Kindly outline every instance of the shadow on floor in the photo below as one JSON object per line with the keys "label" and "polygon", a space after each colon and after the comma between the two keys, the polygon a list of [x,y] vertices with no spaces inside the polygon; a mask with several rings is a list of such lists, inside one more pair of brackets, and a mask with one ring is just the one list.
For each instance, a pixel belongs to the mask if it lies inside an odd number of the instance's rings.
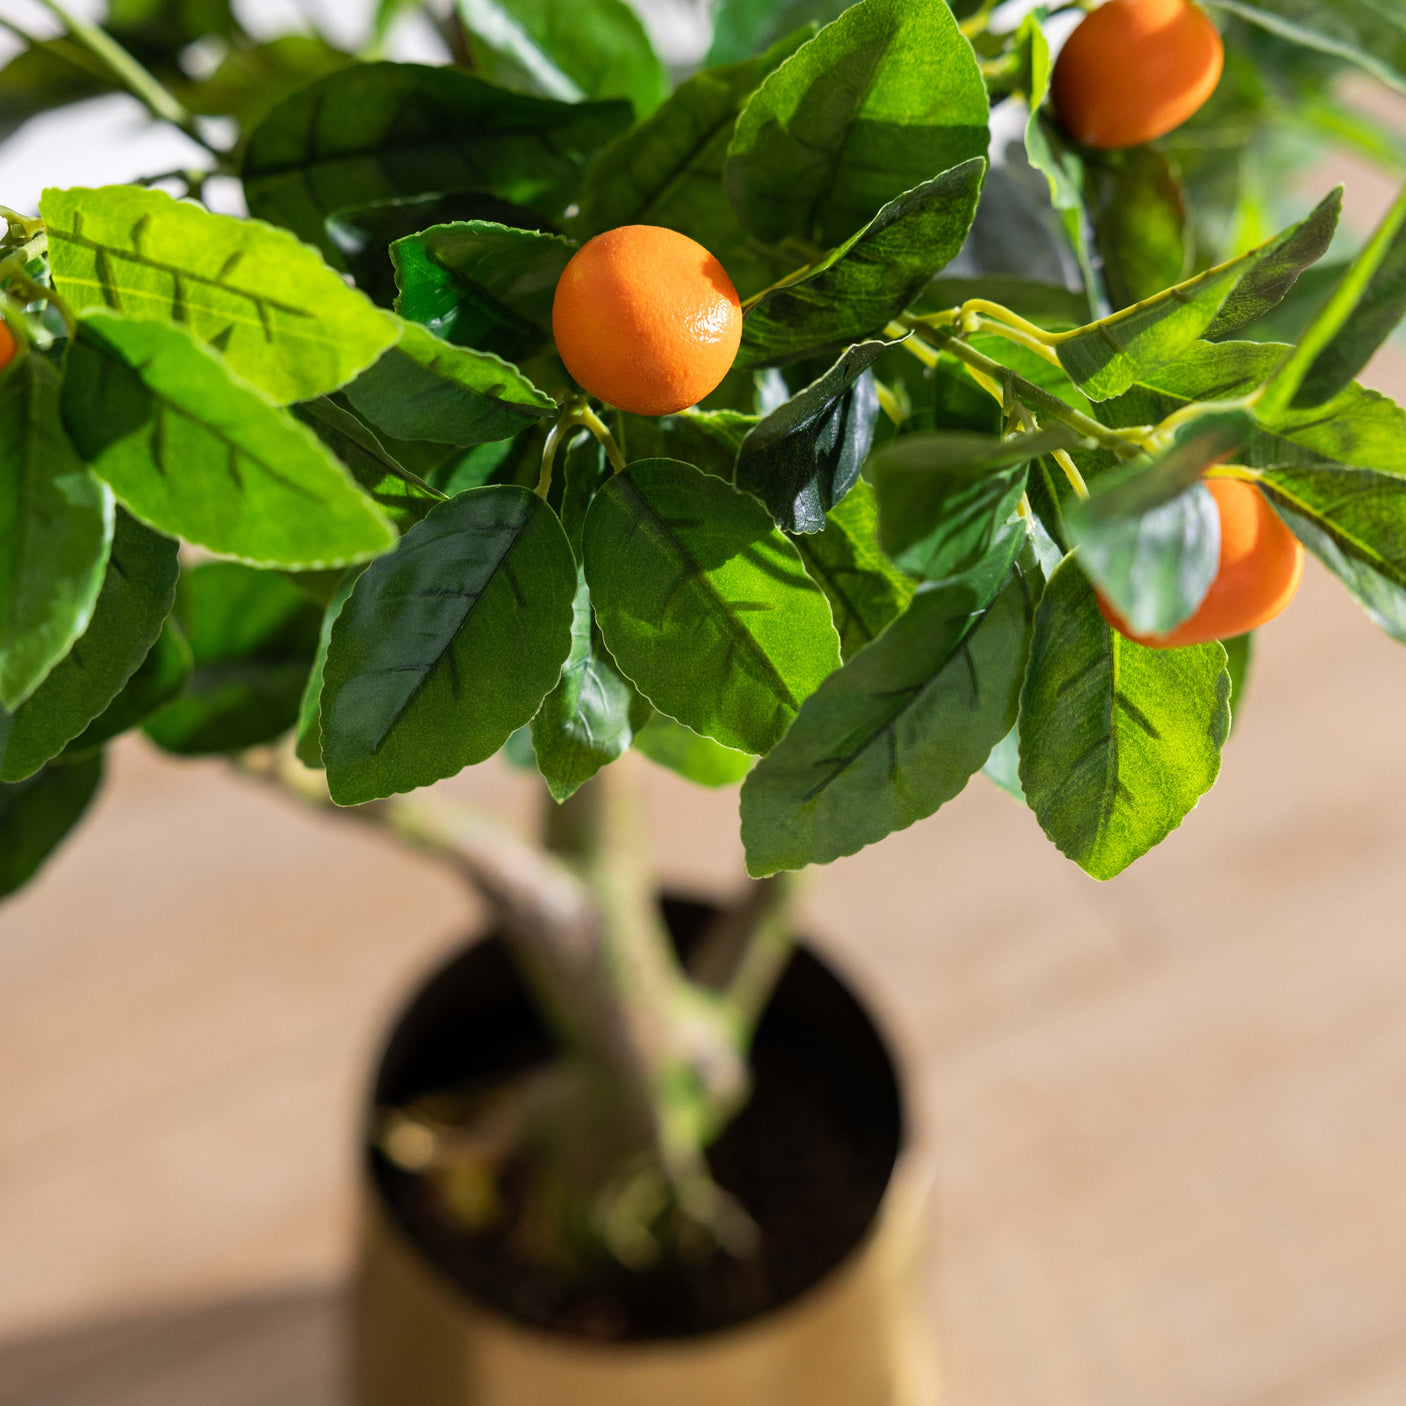
{"label": "shadow on floor", "polygon": [[0,1406],[345,1406],[340,1353],[342,1294],[332,1288],[292,1290],[229,1300],[203,1306],[78,1323],[29,1338],[0,1342]]}

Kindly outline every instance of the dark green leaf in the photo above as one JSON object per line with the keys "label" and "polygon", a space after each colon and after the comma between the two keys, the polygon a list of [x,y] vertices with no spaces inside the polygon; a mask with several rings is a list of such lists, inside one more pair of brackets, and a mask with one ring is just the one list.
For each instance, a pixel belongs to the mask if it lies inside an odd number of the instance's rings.
{"label": "dark green leaf", "polygon": [[177,328],[153,322],[130,322],[107,312],[86,314],[69,351],[63,394],[63,418],[76,447],[134,516],[165,533],[251,564],[305,570],[348,564],[376,554],[396,540],[392,526],[312,432],[250,388],[232,381],[219,359]]}
{"label": "dark green leaf", "polygon": [[232,562],[205,563],[181,574],[174,617],[189,643],[194,665],[183,695],[147,721],[143,730],[159,746],[178,755],[201,755],[235,751],[274,740],[293,727],[316,646],[320,611],[281,576]]}
{"label": "dark green leaf", "polygon": [[913,594],[913,584],[893,567],[878,547],[876,506],[873,491],[867,482],[859,480],[844,500],[829,512],[822,532],[792,537],[809,576],[819,585],[830,603],[832,619],[840,638],[842,659],[847,660],[876,637],[904,610]]}
{"label": "dark green leaf", "polygon": [[739,451],[748,433],[758,422],[757,416],[731,410],[702,411],[694,409],[659,418],[621,414],[621,447],[628,460],[647,458],[671,458],[692,464],[706,473],[732,481]]}
{"label": "dark green leaf", "polygon": [[637,15],[623,0],[574,0],[567,6],[552,0],[457,0],[457,9],[471,37],[475,70],[508,87],[572,102],[585,98],[627,98],[641,117],[652,112],[668,93],[668,78]]}
{"label": "dark green leaf", "polygon": [[295,752],[298,758],[304,765],[314,769],[323,767],[321,719],[321,698],[325,665],[333,627],[352,591],[360,574],[359,570],[348,570],[328,601],[323,614],[316,652],[301,698],[297,723]]}
{"label": "dark green leaf", "polygon": [[586,575],[605,643],[623,671],[656,707],[699,732],[739,751],[763,754],[782,736],[803,700],[839,663],[838,643],[826,599],[806,574],[798,555],[757,502],[692,466],[668,460],[645,460],[614,476],[597,494],[586,521],[583,544]]}
{"label": "dark green leaf", "polygon": [[353,62],[353,57],[315,34],[285,34],[262,44],[233,46],[209,77],[197,84],[182,86],[181,97],[188,110],[203,115],[224,115],[234,117],[245,129],[253,125],[275,106],[312,82]]}
{"label": "dark green leaf", "polygon": [[86,631],[25,704],[12,714],[0,709],[0,781],[17,782],[35,773],[103,713],[141,664],[156,641],[173,603],[177,574],[177,543],[154,533],[119,512],[103,584]]}
{"label": "dark green leaf", "polygon": [[1038,610],[1020,707],[1020,783],[1043,829],[1061,851],[1097,879],[1110,879],[1173,831],[1215,781],[1230,721],[1226,651],[1217,643],[1159,650],[1144,648],[1110,629],[1099,612],[1092,587],[1071,557],[1051,577]]}
{"label": "dark green leaf", "polygon": [[59,379],[49,363],[34,354],[20,356],[0,373],[0,707],[15,710],[34,692],[87,628],[101,589],[114,526],[113,494],[76,457],[59,419]]}
{"label": "dark green leaf", "polygon": [[873,441],[874,427],[879,411],[877,391],[869,367],[896,343],[872,340],[849,348],[824,374],[760,421],[744,438],[738,454],[734,479],[738,487],[762,499],[780,528],[790,533],[815,533],[824,529],[827,512],[844,498],[856,482]]}
{"label": "dark green leaf", "polygon": [[742,835],[749,873],[758,877],[848,855],[931,814],[960,792],[1014,723],[1034,607],[1034,593],[1020,575],[1009,576],[1022,539],[1015,536],[969,573],[921,587],[903,615],[808,698],[787,735],[755,768],[741,791]]}
{"label": "dark green leaf", "polygon": [[278,106],[251,135],[244,157],[243,180],[251,214],[287,227],[335,261],[337,254],[324,225],[327,215],[400,197],[478,190],[557,218],[568,204],[590,154],[630,123],[628,103],[562,103],[510,92],[461,70],[384,62],[360,64],[325,77]]}
{"label": "dark green leaf", "polygon": [[314,397],[344,385],[396,340],[396,322],[347,285],[319,256],[285,232],[254,221],[213,214],[155,190],[116,185],[100,189],[46,190],[40,208],[47,225],[51,268],[58,291],[74,309],[107,307],[129,318],[181,323],[196,339],[217,349],[235,373],[281,404]]}
{"label": "dark green leaf", "polygon": [[437,507],[388,554],[365,569],[333,626],[321,698],[322,749],[331,793],[337,804],[352,805],[431,783],[493,755],[514,731],[529,721],[557,680],[569,652],[577,571],[560,522],[541,499],[524,487],[499,485],[473,489]]}
{"label": "dark green leaf", "polygon": [[802,26],[824,25],[836,19],[853,0],[772,0],[768,3],[760,3],[756,0],[716,0],[710,10],[713,29],[712,43],[706,61],[709,66],[731,64],[747,59],[770,43]]}
{"label": "dark green leaf", "polygon": [[730,748],[700,734],[662,713],[654,712],[634,737],[634,747],[653,762],[674,772],[695,784],[715,788],[736,784],[745,777],[756,759],[750,755]]}
{"label": "dark green leaf", "polygon": [[744,226],[767,243],[794,236],[826,248],[849,238],[887,204],[940,172],[987,152],[988,97],[974,55],[944,0],[860,0],[763,81],[738,118],[723,177],[727,194]]}
{"label": "dark green leaf", "polygon": [[581,572],[573,605],[572,647],[558,683],[547,696],[530,724],[536,762],[555,800],[564,802],[577,788],[630,748],[635,732],[645,724],[653,711],[618,670],[594,625],[588,588]]}
{"label": "dark green leaf", "polygon": [[957,307],[970,299],[979,298],[998,303],[1039,326],[1052,330],[1065,330],[1084,324],[1088,315],[1088,303],[1085,295],[1062,286],[1025,279],[1012,275],[990,275],[981,277],[940,277],[933,279],[908,306],[916,314],[929,314]]}
{"label": "dark green leaf", "polygon": [[445,341],[514,358],[531,352],[551,337],[551,313],[556,284],[576,248],[561,237],[477,220],[437,226],[394,243],[391,252],[401,293],[396,308],[406,319],[424,326]]}
{"label": "dark green leaf", "polygon": [[745,312],[738,365],[793,361],[803,356],[821,355],[878,333],[959,250],[970,227],[985,170],[985,161],[976,158],[898,196],[852,237],[797,276],[765,294]]}
{"label": "dark green leaf", "polygon": [[124,688],[101,715],[78,737],[69,743],[62,755],[64,760],[80,759],[92,754],[113,738],[142,724],[183,692],[193,665],[191,650],[179,628],[172,619],[167,619],[156,642]]}
{"label": "dark green leaf", "polygon": [[97,791],[104,771],[101,756],[71,765],[55,765],[18,784],[0,784],[0,897],[11,894],[30,880],[82,817]]}
{"label": "dark green leaf", "polygon": [[1152,146],[1143,145],[1117,151],[1086,154],[1084,172],[1087,207],[1101,259],[1104,285],[1114,309],[1127,307],[1178,283],[1188,271],[1187,222],[1183,191],[1166,156]]}

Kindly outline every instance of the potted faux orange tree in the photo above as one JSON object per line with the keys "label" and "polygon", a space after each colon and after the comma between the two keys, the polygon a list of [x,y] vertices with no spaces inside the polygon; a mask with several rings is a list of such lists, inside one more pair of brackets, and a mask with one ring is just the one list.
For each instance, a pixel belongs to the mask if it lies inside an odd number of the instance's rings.
{"label": "potted faux orange tree", "polygon": [[[1283,0],[1111,0],[1085,17],[934,0],[720,1],[709,62],[675,86],[622,0],[471,0],[431,9],[447,60],[439,67],[376,57],[405,4],[387,0],[363,56],[305,34],[256,43],[223,3],[117,3],[101,28],[46,0],[64,32],[27,43],[0,78],[5,119],[121,89],[197,141],[205,160],[135,185],[47,190],[36,212],[7,212],[0,280],[0,893],[19,888],[78,821],[100,783],[104,745],[133,728],[174,755],[226,754],[244,773],[443,858],[491,900],[497,929],[428,982],[391,1035],[366,1113],[366,1225],[355,1329],[358,1392],[365,1403],[922,1403],[928,1343],[912,1273],[921,1256],[921,1155],[888,1043],[840,981],[791,934],[788,875],[875,843],[953,800],[979,771],[1016,796],[1070,860],[1109,879],[1174,830],[1216,779],[1253,631],[1290,604],[1308,548],[1394,637],[1406,637],[1406,415],[1353,380],[1406,307],[1406,200],[1350,261],[1330,258],[1340,196],[1278,219],[1291,169],[1328,137],[1394,160],[1392,143],[1333,96],[1346,64],[1406,85],[1406,23],[1386,9]],[[736,784],[751,887],[724,909],[658,898],[633,783],[635,752],[706,785]],[[499,752],[542,774],[547,823],[533,846],[425,788]],[[208,209],[225,177],[240,180],[248,218]]]}

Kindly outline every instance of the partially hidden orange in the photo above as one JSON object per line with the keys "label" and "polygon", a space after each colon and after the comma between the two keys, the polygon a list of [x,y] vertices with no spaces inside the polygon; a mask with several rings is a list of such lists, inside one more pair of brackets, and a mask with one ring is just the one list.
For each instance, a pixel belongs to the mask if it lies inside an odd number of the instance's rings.
{"label": "partially hidden orange", "polygon": [[1219,509],[1221,536],[1219,568],[1208,593],[1194,615],[1170,632],[1159,636],[1138,635],[1128,627],[1113,607],[1099,595],[1099,608],[1109,624],[1130,639],[1153,648],[1169,648],[1231,638],[1267,623],[1288,607],[1298,589],[1304,568],[1304,552],[1301,544],[1253,483],[1214,477],[1205,481]]}
{"label": "partially hidden orange", "polygon": [[1058,56],[1052,78],[1052,102],[1063,124],[1080,142],[1096,148],[1117,149],[1149,142],[1181,125],[1200,108],[1216,88],[1223,66],[1223,46],[1219,33],[1204,12],[1187,0],[1108,0],[1079,23]]}
{"label": "partially hidden orange", "polygon": [[0,369],[5,366],[15,357],[17,346],[14,335],[4,320],[0,317]]}
{"label": "partially hidden orange", "polygon": [[717,258],[696,241],[668,228],[633,224],[610,230],[590,240],[574,255],[562,273],[555,292],[552,321],[557,350],[570,374],[587,392],[614,407],[639,415],[660,416],[697,404],[719,384],[733,364],[741,340],[742,316],[737,291]]}

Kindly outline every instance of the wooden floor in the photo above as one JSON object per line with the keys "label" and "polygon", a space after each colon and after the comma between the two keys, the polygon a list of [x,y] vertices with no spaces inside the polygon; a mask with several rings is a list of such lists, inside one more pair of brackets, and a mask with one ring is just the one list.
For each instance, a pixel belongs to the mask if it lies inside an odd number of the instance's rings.
{"label": "wooden floor", "polygon": [[[1253,683],[1217,789],[1174,837],[1122,878],[1099,886],[1062,861],[1024,811],[981,781],[936,817],[814,877],[810,925],[871,998],[909,1034],[939,1142],[942,1227],[934,1324],[945,1342],[949,1406],[1401,1406],[1406,1387],[1406,660],[1315,567],[1292,614],[1264,632]],[[353,828],[312,818],[207,763],[179,764],[124,744],[98,810],[36,888],[0,911],[0,1406],[331,1406],[339,1401],[338,1288],[346,1268],[354,1113],[380,1031],[411,985],[473,925],[474,914],[450,879]],[[721,891],[739,872],[734,793],[700,796],[656,771],[650,783],[658,854],[674,884]],[[529,822],[536,798],[530,781],[488,765],[453,784]],[[1406,392],[1400,360],[1376,377]]]}

